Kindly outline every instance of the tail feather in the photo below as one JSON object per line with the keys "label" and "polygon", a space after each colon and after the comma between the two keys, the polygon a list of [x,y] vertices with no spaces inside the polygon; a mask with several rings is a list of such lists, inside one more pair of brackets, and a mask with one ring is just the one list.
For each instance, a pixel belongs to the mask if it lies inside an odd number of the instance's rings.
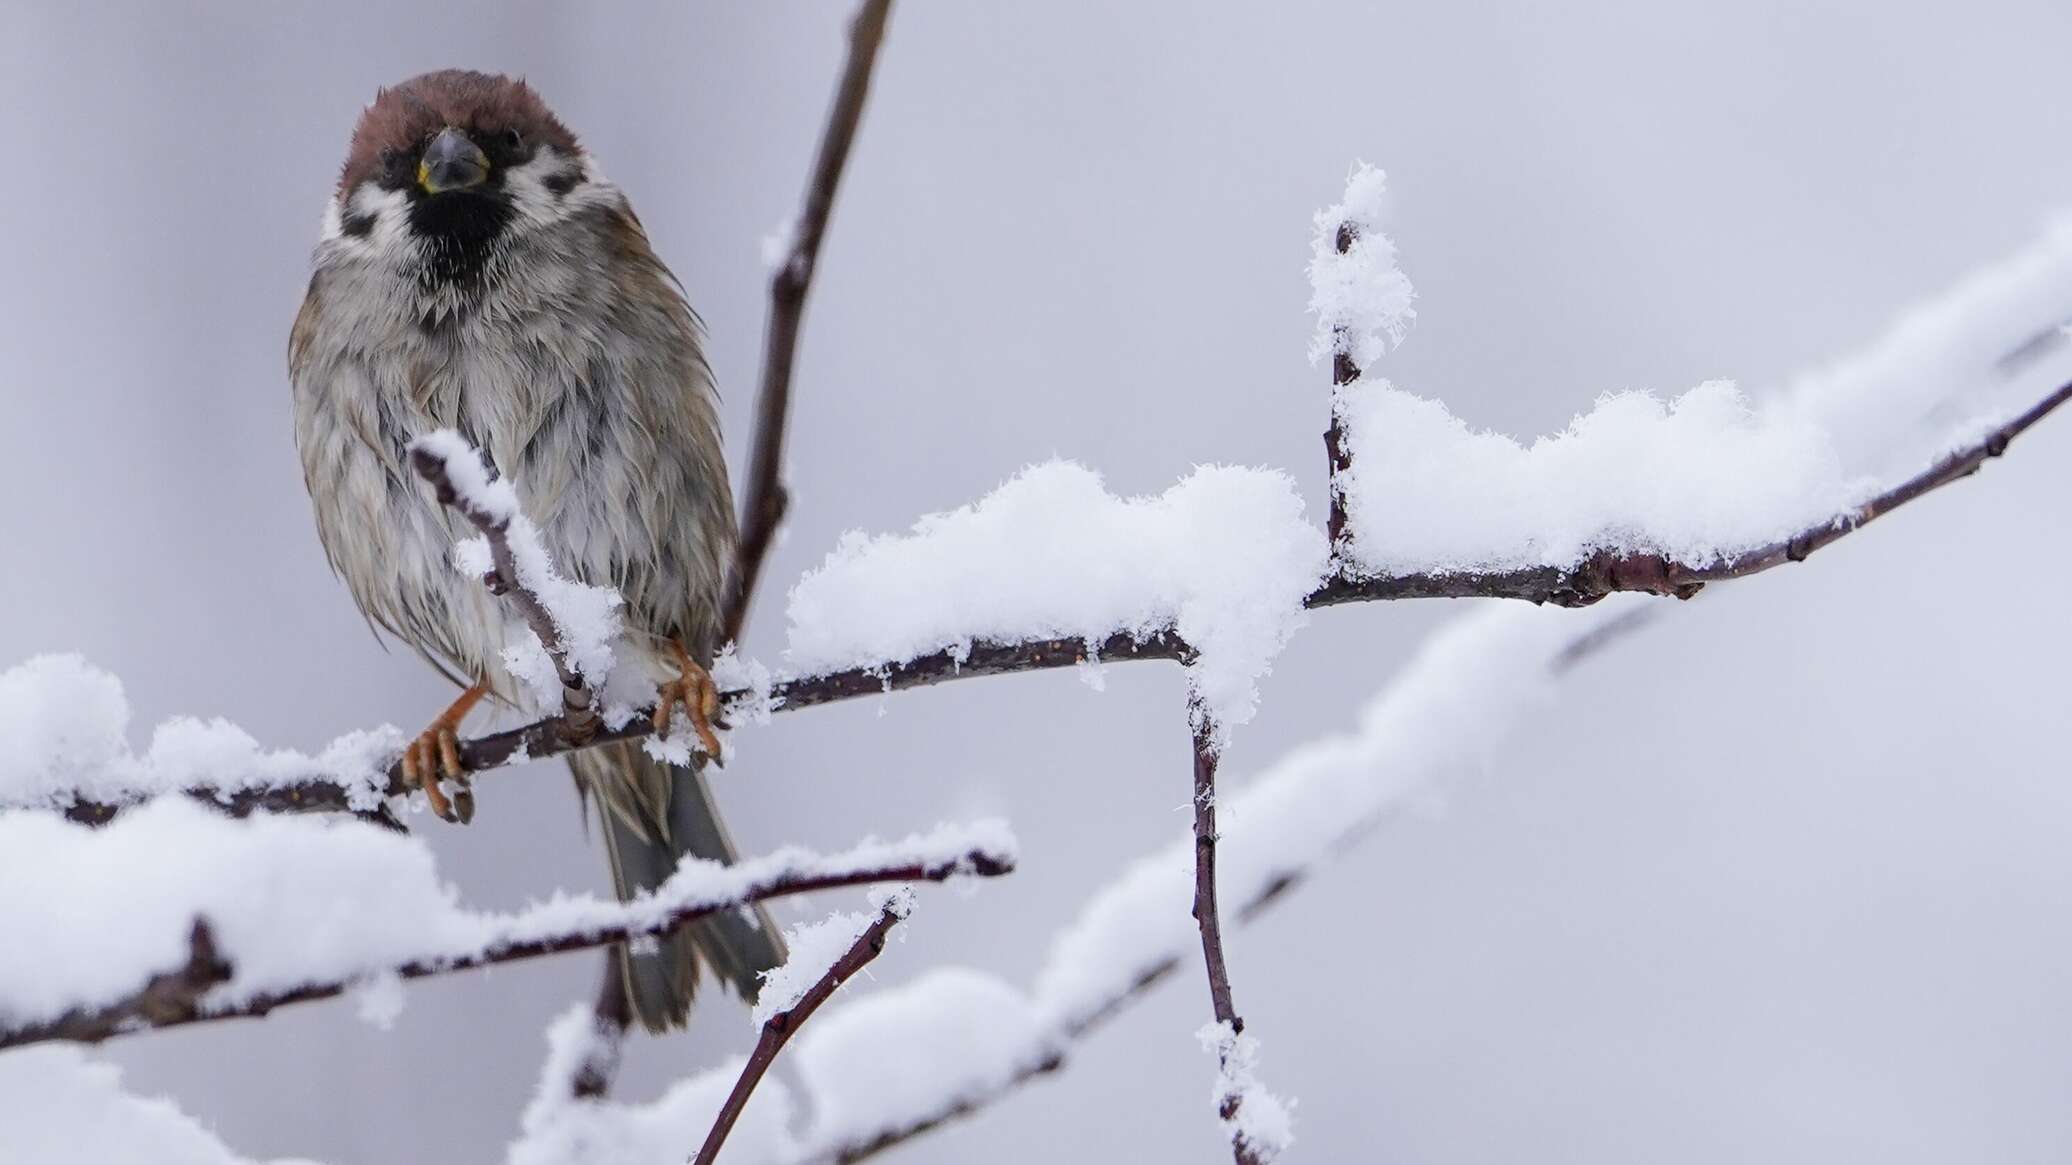
{"label": "tail feather", "polygon": [[[616,892],[622,900],[657,887],[673,873],[682,854],[731,863],[739,857],[718,816],[702,772],[657,762],[634,744],[618,743],[573,754],[569,760],[579,783],[597,807]],[[754,1000],[760,986],[760,973],[781,964],[786,957],[782,938],[768,913],[759,905],[750,910],[728,911],[694,923],[660,940],[653,952],[634,955],[621,945],[618,958],[634,1013],[649,1031],[661,1031],[684,1024],[699,983],[701,962],[709,967],[744,1000]]]}

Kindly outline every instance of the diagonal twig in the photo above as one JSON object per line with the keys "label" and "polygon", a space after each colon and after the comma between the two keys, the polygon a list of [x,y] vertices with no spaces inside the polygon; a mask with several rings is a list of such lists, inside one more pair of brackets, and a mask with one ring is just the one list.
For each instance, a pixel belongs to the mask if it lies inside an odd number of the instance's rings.
{"label": "diagonal twig", "polygon": [[[1014,870],[1013,854],[976,847],[954,859],[886,865],[860,865],[808,872],[783,871],[752,882],[734,894],[683,904],[645,923],[624,922],[501,942],[470,953],[419,957],[388,969],[398,979],[425,978],[667,934],[700,919],[771,899],[837,888],[886,883],[944,881],[957,876],[999,877]],[[105,1006],[78,1009],[49,1021],[0,1030],[0,1049],[55,1040],[97,1042],[130,1032],[237,1018],[263,1017],[279,1006],[335,997],[352,988],[358,979],[316,982],[241,998],[238,1002],[211,1007],[203,998],[208,991],[230,980],[233,968],[217,951],[206,924],[197,920],[189,959],[171,972],[154,976],[132,996]]]}
{"label": "diagonal twig", "polygon": [[850,25],[848,57],[821,140],[800,216],[792,226],[789,250],[771,278],[771,303],[759,389],[757,424],[731,592],[722,625],[722,642],[739,641],[765,559],[789,505],[782,464],[797,344],[806,300],[842,173],[854,142],[892,0],[865,0]]}
{"label": "diagonal twig", "polygon": [[763,1026],[756,1045],[695,1158],[692,1165],[711,1165],[752,1093],[788,1040],[833,993],[882,953],[889,930],[909,915],[912,896],[897,892],[880,907],[877,917],[793,1006],[772,1016]]}
{"label": "diagonal twig", "polygon": [[[563,711],[556,728],[574,741],[587,740],[600,723],[589,683],[574,669],[564,648],[562,631],[545,602],[522,578],[510,538],[511,523],[519,516],[484,504],[476,492],[463,487],[454,478],[456,457],[471,456],[486,475],[487,467],[479,450],[421,438],[409,447],[412,468],[432,486],[438,501],[457,510],[488,542],[494,567],[483,580],[488,589],[514,606],[549,656],[562,687]],[[461,466],[460,472],[467,473],[471,467]]]}

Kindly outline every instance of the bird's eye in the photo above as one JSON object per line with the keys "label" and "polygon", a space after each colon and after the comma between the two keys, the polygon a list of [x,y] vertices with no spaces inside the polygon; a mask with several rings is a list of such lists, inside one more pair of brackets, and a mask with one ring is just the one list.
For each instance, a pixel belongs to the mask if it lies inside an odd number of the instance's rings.
{"label": "bird's eye", "polygon": [[519,130],[514,128],[505,130],[501,137],[502,144],[514,155],[522,152],[525,144],[523,136]]}
{"label": "bird's eye", "polygon": [[393,176],[401,173],[404,168],[406,160],[402,152],[393,147],[384,147],[379,153],[379,162],[386,175]]}

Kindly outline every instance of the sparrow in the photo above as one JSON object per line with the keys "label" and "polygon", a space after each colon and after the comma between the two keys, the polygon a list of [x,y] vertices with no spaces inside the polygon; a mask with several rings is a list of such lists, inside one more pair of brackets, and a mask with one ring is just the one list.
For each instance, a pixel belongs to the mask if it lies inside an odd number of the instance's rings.
{"label": "sparrow", "polygon": [[[658,686],[657,728],[683,703],[709,756],[719,755],[709,721],[718,704],[710,674],[737,537],[712,373],[704,353],[702,325],[629,204],[571,132],[522,79],[445,69],[381,90],[359,118],[312,257],[312,276],[288,345],[294,433],[324,552],[377,634],[399,639],[464,690],[405,751],[403,769],[441,818],[473,814],[454,747],[460,721],[484,697],[523,707],[528,697],[504,666],[505,614],[485,585],[450,566],[451,547],[469,532],[412,472],[407,445],[441,427],[460,431],[511,481],[561,573],[621,592],[628,644],[616,666],[640,668]],[[623,742],[570,755],[586,814],[594,811],[620,899],[658,887],[685,854],[730,863],[737,857],[699,765],[670,766]],[[622,946],[616,957],[635,1016],[652,1032],[684,1024],[704,964],[746,1000],[786,955],[772,919],[760,909],[704,919],[636,955]]]}

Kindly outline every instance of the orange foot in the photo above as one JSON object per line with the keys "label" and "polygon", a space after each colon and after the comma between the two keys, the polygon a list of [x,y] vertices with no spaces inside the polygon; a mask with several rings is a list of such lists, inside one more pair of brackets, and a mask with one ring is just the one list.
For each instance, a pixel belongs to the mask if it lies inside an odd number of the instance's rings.
{"label": "orange foot", "polygon": [[670,640],[680,673],[679,678],[661,685],[652,721],[656,734],[667,734],[673,719],[675,706],[680,702],[691,716],[692,724],[702,748],[716,766],[723,767],[720,743],[713,729],[713,721],[719,710],[719,689],[708,671],[694,661],[679,640]]}
{"label": "orange foot", "polygon": [[[431,808],[443,820],[465,824],[471,821],[474,814],[474,798],[459,757],[457,731],[460,722],[488,691],[488,680],[479,680],[464,692],[415,739],[406,748],[401,759],[405,784],[422,789]],[[441,774],[456,785],[455,796],[450,800],[438,785]]]}

